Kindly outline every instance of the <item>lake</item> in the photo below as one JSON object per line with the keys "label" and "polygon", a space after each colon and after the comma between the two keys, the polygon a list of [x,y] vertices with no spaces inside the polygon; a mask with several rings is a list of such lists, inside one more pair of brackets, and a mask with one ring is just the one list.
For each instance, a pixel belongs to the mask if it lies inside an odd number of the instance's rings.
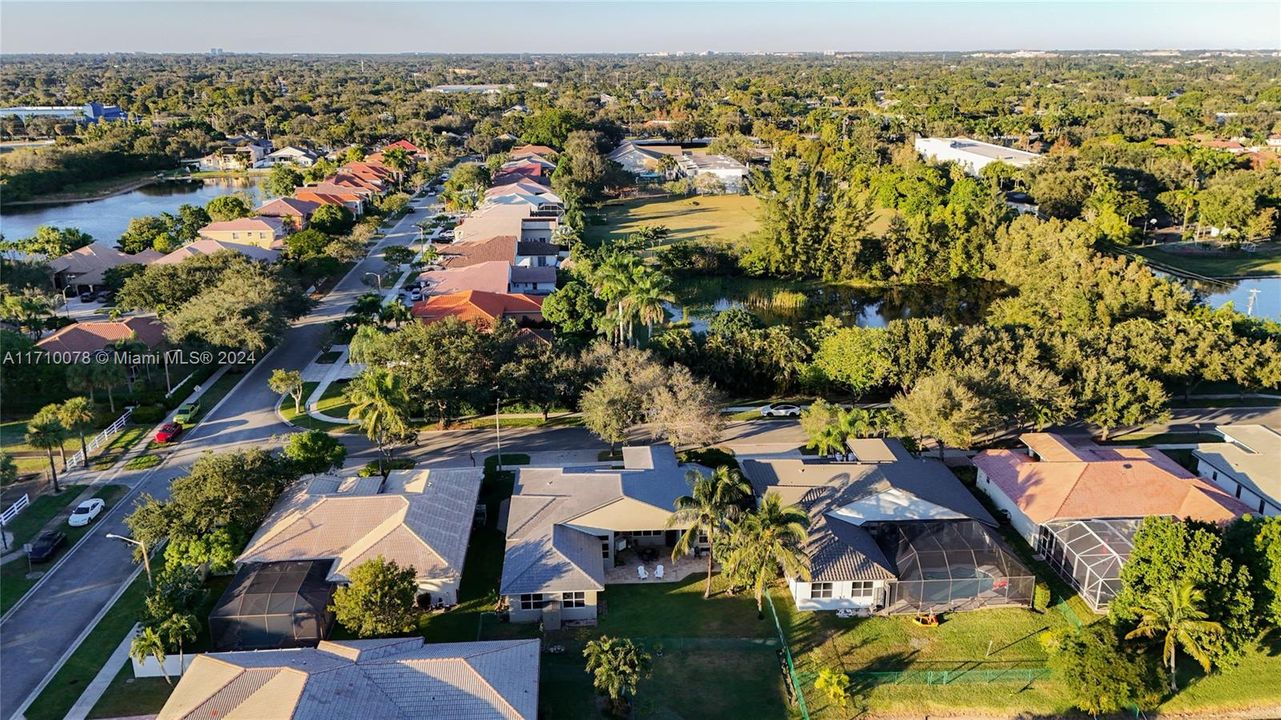
{"label": "lake", "polygon": [[203,206],[215,197],[233,193],[246,193],[255,207],[267,196],[261,186],[263,178],[255,176],[247,178],[214,178],[199,180],[166,181],[108,198],[90,201],[53,205],[25,205],[5,207],[0,219],[0,230],[8,240],[30,237],[38,226],[74,227],[89,234],[99,241],[114,244],[124,232],[132,218],[169,212],[174,214],[181,204],[193,204]]}
{"label": "lake", "polygon": [[1201,294],[1207,304],[1216,309],[1230,302],[1237,311],[1245,313],[1250,309],[1252,291],[1254,295],[1252,317],[1281,321],[1281,278],[1272,277],[1245,280],[1209,283],[1183,280],[1184,284]]}
{"label": "lake", "polygon": [[689,320],[694,331],[705,331],[708,321],[717,313],[736,307],[748,309],[767,325],[796,324],[819,320],[829,315],[862,327],[883,327],[893,319],[939,316],[957,324],[969,324],[979,320],[991,302],[1008,292],[1008,288],[998,283],[960,282],[940,285],[876,288],[825,285],[820,283],[737,277],[677,278],[673,288],[677,301],[668,310],[675,320]]}

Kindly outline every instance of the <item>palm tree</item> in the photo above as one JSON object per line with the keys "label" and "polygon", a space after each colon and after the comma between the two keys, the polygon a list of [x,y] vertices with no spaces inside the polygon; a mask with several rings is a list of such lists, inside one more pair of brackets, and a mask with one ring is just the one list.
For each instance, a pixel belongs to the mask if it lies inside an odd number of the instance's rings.
{"label": "palm tree", "polygon": [[629,334],[629,308],[625,301],[632,288],[638,272],[639,261],[634,256],[622,253],[614,253],[597,267],[593,277],[594,281],[594,288],[606,302],[608,306],[616,309],[616,316],[619,346],[626,345]]}
{"label": "palm tree", "polygon": [[828,455],[836,453],[844,454],[847,450],[846,435],[837,424],[824,426],[821,431],[811,439],[808,445],[821,455]]}
{"label": "palm tree", "polygon": [[375,442],[380,452],[379,469],[381,474],[386,475],[384,460],[390,456],[389,442],[410,432],[407,415],[408,397],[399,378],[384,368],[368,368],[357,376],[345,390],[346,399],[353,404],[348,415],[358,421],[371,441]]}
{"label": "palm tree", "polygon": [[113,389],[124,381],[124,372],[121,366],[113,362],[94,364],[92,372],[95,386],[106,389],[109,400],[109,406],[112,412],[115,412]]}
{"label": "palm tree", "polygon": [[58,415],[61,422],[65,428],[78,434],[80,441],[83,460],[82,466],[87,468],[89,459],[85,431],[92,426],[94,418],[93,403],[87,398],[82,396],[68,399],[59,407]]}
{"label": "palm tree", "polygon": [[94,366],[86,363],[77,363],[68,365],[66,377],[68,389],[77,392],[83,392],[87,393],[91,402],[95,400],[94,392],[97,387]]}
{"label": "palm tree", "polygon": [[[709,476],[694,470],[687,472],[686,479],[691,486],[691,494],[677,498],[675,502],[676,511],[667,519],[666,527],[670,528],[679,524],[688,525],[673,548],[672,558],[675,562],[678,557],[689,554],[701,536],[705,535],[713,546],[716,538],[724,529],[727,521],[737,514],[737,502],[751,493],[751,486],[737,470],[721,465]],[[707,573],[704,600],[711,596],[713,567],[713,552],[707,552]]]}
{"label": "palm tree", "polygon": [[403,148],[395,147],[383,150],[382,155],[383,164],[389,168],[396,172],[397,184],[398,186],[402,184],[404,179],[404,174],[409,168],[411,164],[411,160],[409,152]]}
{"label": "palm tree", "polygon": [[622,300],[632,314],[645,324],[647,329],[647,339],[652,339],[652,329],[655,323],[666,321],[667,315],[665,303],[671,303],[675,301],[674,295],[670,292],[670,280],[662,273],[646,269],[642,266],[638,270],[626,295]]}
{"label": "palm tree", "polygon": [[160,665],[162,673],[167,683],[173,685],[164,664],[166,657],[166,646],[164,640],[154,627],[145,627],[131,640],[130,656],[139,662],[144,662],[147,657],[154,657]]}
{"label": "palm tree", "polygon": [[731,560],[737,567],[737,573],[749,580],[753,587],[759,612],[763,610],[764,591],[777,576],[780,567],[785,574],[808,580],[810,575],[803,547],[808,538],[807,528],[809,521],[807,514],[797,506],[783,506],[779,495],[772,491],[764,496],[757,511],[746,516],[735,527],[735,540],[732,544]]}
{"label": "palm tree", "polygon": [[54,460],[54,448],[61,448],[67,434],[65,429],[55,414],[41,412],[36,414],[28,424],[25,436],[26,442],[34,448],[47,450],[51,478],[55,494],[61,492]]}
{"label": "palm tree", "polygon": [[160,623],[158,628],[160,634],[168,646],[176,646],[180,654],[180,669],[185,667],[185,658],[184,645],[185,641],[194,641],[199,637],[200,624],[196,614],[175,612]]}
{"label": "palm tree", "polygon": [[626,715],[627,696],[635,694],[640,680],[648,675],[651,659],[650,655],[642,650],[631,639],[602,636],[599,640],[589,641],[582,654],[587,658],[586,670],[593,675],[594,688],[610,697],[613,712],[619,716]]}
{"label": "palm tree", "polygon": [[1177,692],[1176,665],[1176,655],[1179,645],[1208,672],[1211,664],[1211,658],[1205,642],[1224,633],[1220,623],[1208,620],[1208,616],[1200,607],[1205,601],[1204,593],[1187,580],[1180,584],[1167,588],[1164,593],[1156,589],[1140,600],[1139,607],[1141,617],[1138,626],[1126,635],[1126,639],[1163,637],[1162,655],[1170,676],[1170,689]]}
{"label": "palm tree", "polygon": [[412,314],[409,308],[400,302],[396,301],[392,301],[381,306],[378,316],[381,323],[385,325],[390,325],[398,328],[402,323],[412,319]]}

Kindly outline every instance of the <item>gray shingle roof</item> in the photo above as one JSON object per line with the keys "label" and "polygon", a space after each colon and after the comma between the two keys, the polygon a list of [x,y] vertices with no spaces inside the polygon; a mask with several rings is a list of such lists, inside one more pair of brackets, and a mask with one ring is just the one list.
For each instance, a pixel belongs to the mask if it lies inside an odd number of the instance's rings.
{"label": "gray shingle roof", "polygon": [[509,506],[506,547],[500,590],[502,595],[603,589],[604,575],[600,538],[568,526],[573,519],[627,498],[666,511],[674,511],[676,499],[690,492],[684,473],[697,467],[679,465],[671,446],[624,448],[624,469],[601,467],[571,468],[518,468],[515,490]]}
{"label": "gray shingle roof", "polygon": [[159,720],[236,716],[255,717],[264,720],[317,720],[449,718],[453,720],[532,720],[538,716],[539,640],[424,644],[421,638],[322,643],[318,647],[290,650],[208,654],[195,659],[159,715]]}
{"label": "gray shingle roof", "polygon": [[866,512],[868,522],[888,522],[944,518],[973,519],[994,527],[995,519],[941,462],[910,456],[896,440],[860,440],[855,454],[866,461],[847,463],[811,462],[793,459],[745,460],[742,468],[758,496],[768,491],[778,492],[784,503],[800,505],[810,517],[810,536],[806,546],[813,581],[894,579],[896,568],[860,522],[859,513]]}

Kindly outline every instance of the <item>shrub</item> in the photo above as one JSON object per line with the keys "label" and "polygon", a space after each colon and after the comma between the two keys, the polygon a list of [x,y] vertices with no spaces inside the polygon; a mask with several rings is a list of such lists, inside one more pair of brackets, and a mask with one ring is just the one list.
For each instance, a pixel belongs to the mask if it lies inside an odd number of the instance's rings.
{"label": "shrub", "polygon": [[131,418],[134,422],[146,424],[161,422],[167,416],[168,412],[163,405],[152,405],[141,405],[134,408]]}

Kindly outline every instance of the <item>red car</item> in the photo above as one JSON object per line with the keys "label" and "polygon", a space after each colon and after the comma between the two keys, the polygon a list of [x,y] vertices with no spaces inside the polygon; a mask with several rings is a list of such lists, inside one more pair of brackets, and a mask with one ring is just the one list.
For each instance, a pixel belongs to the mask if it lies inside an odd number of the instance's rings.
{"label": "red car", "polygon": [[173,442],[179,435],[182,431],[182,426],[176,423],[171,422],[163,425],[157,432],[155,436],[155,441],[161,443],[166,443]]}

